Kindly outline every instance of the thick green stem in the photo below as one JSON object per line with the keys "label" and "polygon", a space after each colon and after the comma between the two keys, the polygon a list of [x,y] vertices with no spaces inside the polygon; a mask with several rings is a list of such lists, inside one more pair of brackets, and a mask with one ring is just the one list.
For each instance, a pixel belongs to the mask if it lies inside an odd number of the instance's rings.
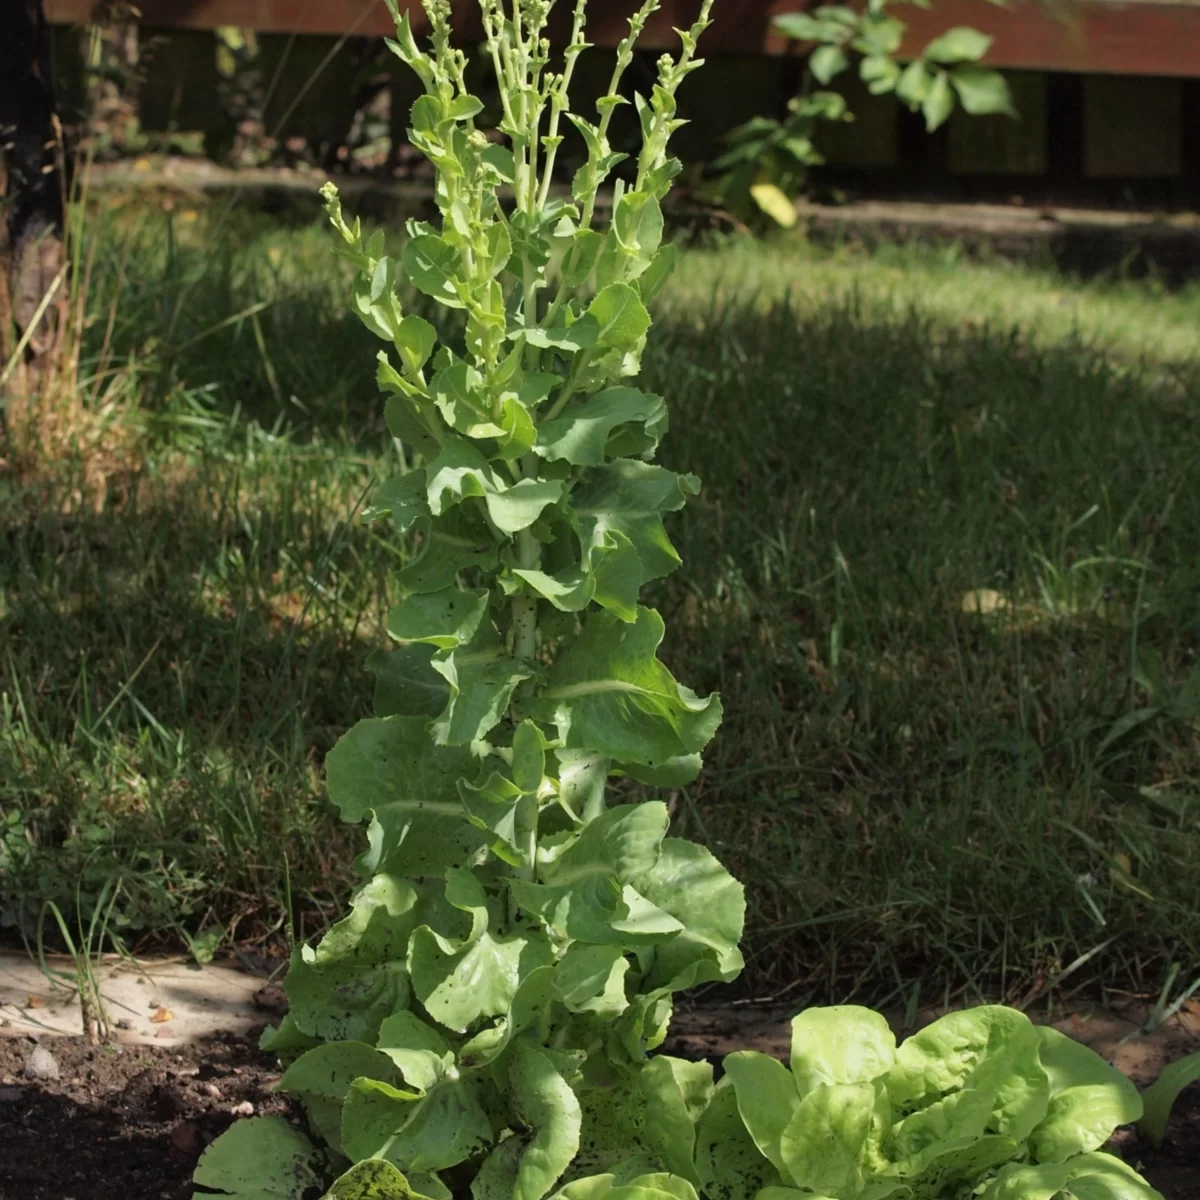
{"label": "thick green stem", "polygon": [[[529,595],[520,595],[513,600],[513,653],[519,659],[533,659],[536,652],[537,621],[538,603],[536,597]],[[517,534],[518,556],[522,569],[536,570],[540,562],[540,547],[530,530],[524,530]]]}

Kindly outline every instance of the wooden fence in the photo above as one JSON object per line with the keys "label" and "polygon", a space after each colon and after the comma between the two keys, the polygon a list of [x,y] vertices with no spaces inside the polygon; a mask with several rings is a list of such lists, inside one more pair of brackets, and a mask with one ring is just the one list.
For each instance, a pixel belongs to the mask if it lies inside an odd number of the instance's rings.
{"label": "wooden fence", "polygon": [[[895,11],[910,25],[906,50],[915,51],[949,26],[970,25],[995,37],[987,62],[999,67],[1028,70],[1154,76],[1200,77],[1200,0],[1123,0],[1062,0],[1061,4],[1018,0],[1003,8],[983,0],[937,0],[930,9],[905,4]],[[207,29],[228,25],[260,31],[332,35],[378,35],[391,32],[391,23],[382,0],[137,0],[142,22],[151,27]],[[772,16],[811,7],[803,0],[726,0],[717,6],[715,24],[706,41],[709,52],[788,54],[804,50],[772,32]],[[698,8],[698,0],[666,0],[645,34],[644,46],[661,47],[674,44],[673,27],[688,24]],[[624,32],[624,19],[634,6],[629,0],[605,0],[592,6],[588,38],[598,44],[614,44]],[[48,19],[58,23],[87,22],[100,9],[97,0],[45,0]],[[473,0],[458,1],[467,38],[477,7]],[[417,27],[425,23],[418,0],[407,1]],[[568,17],[567,5],[560,3],[558,17]]]}

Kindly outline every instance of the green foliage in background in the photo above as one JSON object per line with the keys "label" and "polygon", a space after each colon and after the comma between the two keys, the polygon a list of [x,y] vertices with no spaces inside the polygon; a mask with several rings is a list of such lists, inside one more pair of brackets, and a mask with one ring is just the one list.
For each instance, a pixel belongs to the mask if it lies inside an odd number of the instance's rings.
{"label": "green foliage in background", "polygon": [[811,167],[824,162],[815,142],[821,122],[853,120],[843,95],[813,88],[814,81],[824,87],[856,63],[859,75],[872,95],[893,94],[911,110],[921,112],[930,133],[946,122],[958,104],[968,114],[1015,114],[1007,82],[999,72],[979,66],[993,39],[969,27],[952,27],[929,43],[918,57],[903,65],[896,59],[907,25],[888,11],[892,0],[872,0],[863,11],[840,5],[823,5],[808,13],[783,14],[774,18],[775,29],[795,41],[814,44],[802,93],[789,102],[786,121],[757,116],[728,134],[729,150],[714,164],[721,174],[708,189],[708,196],[744,221],[764,218],[788,228],[796,223],[795,201]]}

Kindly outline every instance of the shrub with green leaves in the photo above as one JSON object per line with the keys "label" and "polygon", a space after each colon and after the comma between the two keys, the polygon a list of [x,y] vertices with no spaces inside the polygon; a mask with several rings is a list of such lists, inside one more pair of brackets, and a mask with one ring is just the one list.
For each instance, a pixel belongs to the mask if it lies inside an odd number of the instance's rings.
{"label": "shrub with green leaves", "polygon": [[952,27],[932,40],[917,57],[903,65],[897,58],[907,25],[887,11],[893,0],[870,0],[863,9],[828,3],[808,12],[780,14],[773,19],[773,28],[790,39],[813,45],[801,93],[790,101],[785,121],[757,116],[728,134],[729,149],[714,164],[720,173],[707,190],[708,195],[744,221],[764,217],[789,229],[797,220],[795,203],[811,168],[825,161],[816,146],[821,123],[854,120],[842,94],[813,87],[814,82],[824,88],[855,64],[862,82],[872,95],[894,94],[908,109],[922,114],[931,133],[947,121],[958,105],[969,115],[1015,114],[1008,85],[1002,74],[980,65],[993,39],[971,27]]}
{"label": "shrub with green leaves", "polygon": [[[663,524],[700,486],[652,461],[668,423],[664,400],[635,387],[653,297],[674,265],[660,206],[680,165],[668,155],[680,82],[692,71],[712,0],[704,0],[678,56],[663,56],[651,97],[637,101],[644,147],[613,184],[611,221],[596,226],[598,192],[622,162],[607,137],[635,40],[659,0],[644,0],[593,121],[570,111],[567,88],[584,43],[585,0],[577,0],[571,39],[556,71],[544,36],[551,0],[479,0],[503,103],[500,141],[475,125],[483,106],[466,88],[464,54],[451,45],[450,0],[425,0],[433,48],[426,54],[399,13],[394,51],[426,85],[412,112],[412,139],[436,167],[439,225],[411,221],[401,257],[345,219],[333,187],[324,192],[341,251],[357,268],[353,308],[383,343],[376,372],[401,470],[376,491],[368,518],[389,521],[407,545],[388,628],[396,646],[373,656],[376,716],[354,726],[327,757],[328,793],[347,821],[368,823],[368,844],[350,914],[290,962],[287,1018],[263,1040],[288,1063],[280,1085],[306,1112],[307,1132],[277,1117],[238,1123],[204,1153],[196,1173],[197,1194],[253,1200],[446,1200],[469,1189],[475,1200],[685,1200],[752,1200],[763,1188],[844,1197],[910,1195],[955,1151],[980,1173],[1018,1156],[1052,1121],[1054,1102],[1033,1035],[964,1048],[915,1038],[897,1053],[879,1025],[823,1025],[799,1045],[796,1076],[766,1059],[734,1055],[719,1086],[712,1066],[650,1053],[665,1040],[675,992],[739,974],[744,892],[705,848],[669,836],[666,805],[622,802],[619,780],[678,787],[693,779],[722,714],[718,698],[695,696],[657,657],[664,622],[638,601],[642,587],[680,565]],[[581,133],[589,154],[565,196],[551,186],[565,120]],[[400,303],[400,279],[441,307],[444,333]],[[880,1192],[882,1154],[896,1152],[898,1185]]]}

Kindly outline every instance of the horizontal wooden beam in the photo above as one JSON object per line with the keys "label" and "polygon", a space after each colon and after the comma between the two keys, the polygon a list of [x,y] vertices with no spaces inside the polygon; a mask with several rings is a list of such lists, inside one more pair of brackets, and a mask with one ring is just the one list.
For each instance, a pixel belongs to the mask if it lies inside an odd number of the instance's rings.
{"label": "horizontal wooden beam", "polygon": [[[1002,8],[983,0],[935,0],[930,10],[907,3],[895,10],[910,26],[904,50],[910,56],[948,27],[967,24],[995,38],[987,62],[1011,69],[1190,77],[1200,76],[1200,0],[1065,0],[1056,7],[1020,0]],[[138,0],[142,24],[152,27],[211,28],[227,24],[267,32],[376,36],[394,32],[382,0]],[[715,24],[704,42],[709,52],[789,54],[803,49],[773,33],[772,16],[814,7],[805,0],[724,0],[716,6]],[[642,45],[652,49],[668,48],[677,42],[672,28],[692,23],[700,0],[665,0],[648,27]],[[589,16],[588,37],[597,44],[612,45],[626,32],[625,19],[635,6],[634,0],[597,0]],[[44,0],[48,19],[58,23],[87,22],[103,6],[96,0]],[[480,38],[476,0],[454,0],[464,39]],[[560,2],[554,14],[563,37],[570,6]],[[424,16],[417,0],[407,0],[416,27],[424,28]]]}
{"label": "horizontal wooden beam", "polygon": [[933,0],[932,9],[922,9],[906,3],[893,11],[910,26],[904,49],[913,54],[948,28],[961,25],[973,27],[995,38],[985,61],[997,67],[1074,73],[1190,77],[1200,76],[1200,4],[1195,0],[1161,3],[1138,0],[1083,0],[1052,6],[1024,2],[1001,8],[984,0]]}

